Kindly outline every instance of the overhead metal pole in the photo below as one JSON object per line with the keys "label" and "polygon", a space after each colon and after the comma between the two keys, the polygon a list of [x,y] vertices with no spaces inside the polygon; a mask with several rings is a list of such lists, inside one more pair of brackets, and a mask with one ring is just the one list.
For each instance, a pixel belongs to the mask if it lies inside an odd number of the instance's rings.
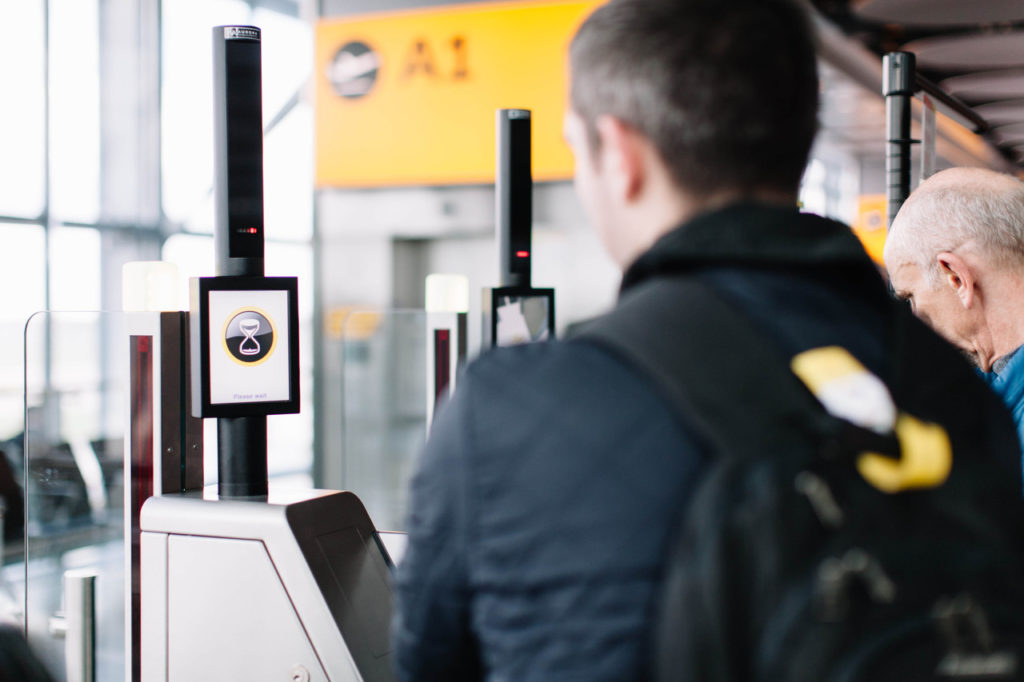
{"label": "overhead metal pole", "polygon": [[911,162],[911,145],[915,142],[911,137],[911,100],[914,94],[915,74],[915,54],[907,52],[891,52],[883,58],[883,93],[886,105],[886,146],[885,163],[887,186],[887,228],[891,226],[896,215],[910,192]]}

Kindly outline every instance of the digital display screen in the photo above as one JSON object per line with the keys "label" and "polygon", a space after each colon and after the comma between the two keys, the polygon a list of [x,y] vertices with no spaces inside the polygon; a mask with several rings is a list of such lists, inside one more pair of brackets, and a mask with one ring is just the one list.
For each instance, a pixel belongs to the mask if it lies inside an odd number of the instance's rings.
{"label": "digital display screen", "polygon": [[289,323],[288,292],[283,290],[259,291],[219,291],[210,291],[209,300],[210,336],[209,341],[210,373],[210,402],[215,405],[222,404],[284,401],[290,398],[289,348],[288,327]]}
{"label": "digital display screen", "polygon": [[491,337],[495,346],[507,346],[544,341],[554,338],[554,310],[553,291],[549,289],[501,288],[493,290],[491,316]]}
{"label": "digital display screen", "polygon": [[214,277],[192,279],[192,313],[191,318],[193,415],[199,417],[232,417],[299,412],[297,278],[279,277]]}

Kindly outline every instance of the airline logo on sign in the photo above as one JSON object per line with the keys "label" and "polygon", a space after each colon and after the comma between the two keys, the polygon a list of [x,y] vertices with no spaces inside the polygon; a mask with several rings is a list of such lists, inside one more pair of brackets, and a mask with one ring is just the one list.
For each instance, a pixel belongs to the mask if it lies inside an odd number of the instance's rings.
{"label": "airline logo on sign", "polygon": [[335,56],[328,68],[327,76],[335,93],[340,97],[356,99],[368,94],[376,83],[380,60],[378,55],[365,43],[358,41],[352,41],[344,45]]}
{"label": "airline logo on sign", "polygon": [[579,0],[572,2],[505,2],[403,11],[364,17],[321,20],[316,31],[316,80],[317,184],[321,187],[365,187],[419,184],[493,183],[495,159],[495,111],[504,107],[533,110],[533,174],[538,181],[571,178],[573,158],[561,135],[567,89],[566,64],[568,45],[580,22],[598,4],[597,0]]}

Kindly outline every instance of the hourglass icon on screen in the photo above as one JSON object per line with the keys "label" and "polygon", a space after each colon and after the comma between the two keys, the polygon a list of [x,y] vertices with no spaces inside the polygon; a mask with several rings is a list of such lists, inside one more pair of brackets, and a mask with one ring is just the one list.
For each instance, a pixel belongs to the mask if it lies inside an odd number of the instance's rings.
{"label": "hourglass icon on screen", "polygon": [[260,320],[253,318],[247,318],[239,321],[239,329],[244,334],[244,338],[240,343],[238,351],[243,355],[250,356],[260,354],[261,348],[259,341],[254,337],[260,328]]}
{"label": "hourglass icon on screen", "polygon": [[258,364],[274,352],[275,342],[275,330],[273,322],[265,313],[250,308],[236,311],[230,318],[224,329],[224,349],[235,361],[247,365]]}

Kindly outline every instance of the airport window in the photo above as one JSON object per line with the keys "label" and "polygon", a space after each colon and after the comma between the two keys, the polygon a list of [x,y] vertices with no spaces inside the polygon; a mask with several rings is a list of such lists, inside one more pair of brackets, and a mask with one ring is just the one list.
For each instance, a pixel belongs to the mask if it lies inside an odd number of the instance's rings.
{"label": "airport window", "polygon": [[213,235],[177,234],[171,236],[163,243],[160,259],[174,264],[178,267],[179,287],[179,299],[182,309],[187,308],[189,299],[188,282],[191,277],[211,276],[215,270],[214,247]]}
{"label": "airport window", "polygon": [[256,9],[251,16],[251,23],[262,29],[264,125],[268,125],[274,117],[289,109],[299,86],[303,85],[311,73],[313,57],[312,49],[313,31],[308,22],[270,10]]}
{"label": "airport window", "polygon": [[819,152],[810,159],[801,182],[799,198],[801,203],[802,210],[831,218],[850,224],[856,219],[858,190],[856,161],[834,153],[828,154]]}
{"label": "airport window", "polygon": [[825,187],[826,167],[822,161],[812,158],[809,162],[803,176],[800,189],[800,200],[803,210],[821,215],[826,215],[827,205],[827,200]]}
{"label": "airport window", "polygon": [[268,240],[282,240],[302,242],[308,244],[312,237],[313,221],[313,111],[309,104],[297,104],[266,136],[264,142],[264,173],[265,235]]}
{"label": "airport window", "polygon": [[184,0],[163,4],[162,153],[163,210],[168,219],[190,232],[213,233],[213,146],[211,46],[211,26],[223,24],[252,24],[262,28],[263,90],[263,121],[267,134],[264,141],[265,233],[267,239],[308,240],[312,233],[313,114],[301,96],[312,69],[312,31],[308,23],[296,17],[264,9],[251,9],[247,3],[233,0]]}
{"label": "airport window", "polygon": [[0,223],[0,291],[8,292],[4,297],[4,305],[0,307],[0,441],[21,432],[23,415],[23,334],[27,318],[45,306],[45,234],[41,225]]}
{"label": "airport window", "polygon": [[[303,96],[312,65],[312,27],[298,16],[298,4],[232,0],[180,0],[161,4],[159,33],[161,112],[160,140],[141,137],[146,131],[120,129],[114,121],[102,118],[110,102],[120,107],[121,73],[129,80],[141,77],[139,60],[127,53],[127,65],[111,65],[123,48],[102,37],[112,9],[95,0],[27,0],[0,5],[0,60],[19,67],[0,70],[0,89],[7,103],[0,111],[0,283],[13,296],[4,297],[0,320],[0,440],[16,435],[23,427],[24,330],[27,318],[40,310],[118,310],[120,301],[120,262],[160,258],[163,235],[172,234],[163,252],[181,266],[183,293],[189,275],[214,275],[213,230],[211,26],[230,23],[256,24],[264,29],[264,91],[267,264],[268,274],[300,274],[304,327],[312,320],[311,241],[313,216],[313,112]],[[135,166],[112,164],[105,151],[141,143],[158,144],[159,166],[139,171],[159,184],[160,191],[146,196],[146,179],[121,177]],[[282,470],[309,469],[310,449],[305,444]],[[106,371],[90,352],[83,354],[78,374]],[[312,351],[304,349],[304,386],[312,387]],[[309,443],[313,428],[302,421],[303,433],[292,433],[293,442]],[[45,355],[56,367],[61,343],[56,337]],[[96,328],[90,338],[101,339],[112,331]],[[123,180],[126,189],[101,193],[101,189],[120,187]],[[307,396],[303,401],[311,413],[313,401]],[[93,375],[94,384],[109,380]],[[116,207],[104,204],[112,196]]]}
{"label": "airport window", "polygon": [[[299,275],[302,324],[302,413],[268,420],[269,472],[275,483],[308,487],[312,484],[312,354],[313,114],[306,95],[312,60],[312,25],[298,17],[299,3],[288,0],[177,0],[160,3],[118,3],[99,0],[20,0],[0,4],[0,81],[0,287],[5,293],[0,311],[0,455],[23,483],[26,536],[0,544],[0,621],[18,617],[54,671],[64,667],[50,636],[37,630],[60,606],[62,570],[94,561],[107,597],[119,593],[123,574],[123,452],[127,437],[128,335],[120,309],[122,262],[166,258],[180,265],[183,308],[188,275],[214,275],[211,27],[220,24],[255,24],[264,30],[266,274]],[[112,679],[123,672],[124,606],[105,599],[97,624],[97,679]],[[216,480],[216,423],[205,424],[207,483]]]}
{"label": "airport window", "polygon": [[99,109],[100,88],[99,77],[99,12],[97,0],[50,0],[50,57],[49,90],[51,193],[50,212],[58,219],[80,222],[95,222],[99,214],[100,130]]}
{"label": "airport window", "polygon": [[246,3],[236,0],[179,0],[162,4],[162,72],[161,81],[162,167],[161,171],[163,210],[168,219],[192,231],[213,233],[213,139],[212,50],[211,27],[220,24],[250,24],[250,9]]}
{"label": "airport window", "polygon": [[26,318],[34,312],[45,308],[45,234],[41,225],[0,223],[0,271],[0,289],[8,294],[4,298],[4,304],[0,309],[0,320],[23,325]]}
{"label": "airport window", "polygon": [[101,309],[101,281],[100,277],[101,249],[100,232],[94,228],[80,228],[60,227],[52,230],[49,242],[50,274],[50,309],[61,311],[97,311]]}
{"label": "airport window", "polygon": [[0,4],[0,64],[17,64],[18,68],[0,68],[0,89],[6,102],[0,109],[0,198],[0,215],[13,216],[36,219],[43,212],[45,162],[44,71],[43,0],[26,0]]}

